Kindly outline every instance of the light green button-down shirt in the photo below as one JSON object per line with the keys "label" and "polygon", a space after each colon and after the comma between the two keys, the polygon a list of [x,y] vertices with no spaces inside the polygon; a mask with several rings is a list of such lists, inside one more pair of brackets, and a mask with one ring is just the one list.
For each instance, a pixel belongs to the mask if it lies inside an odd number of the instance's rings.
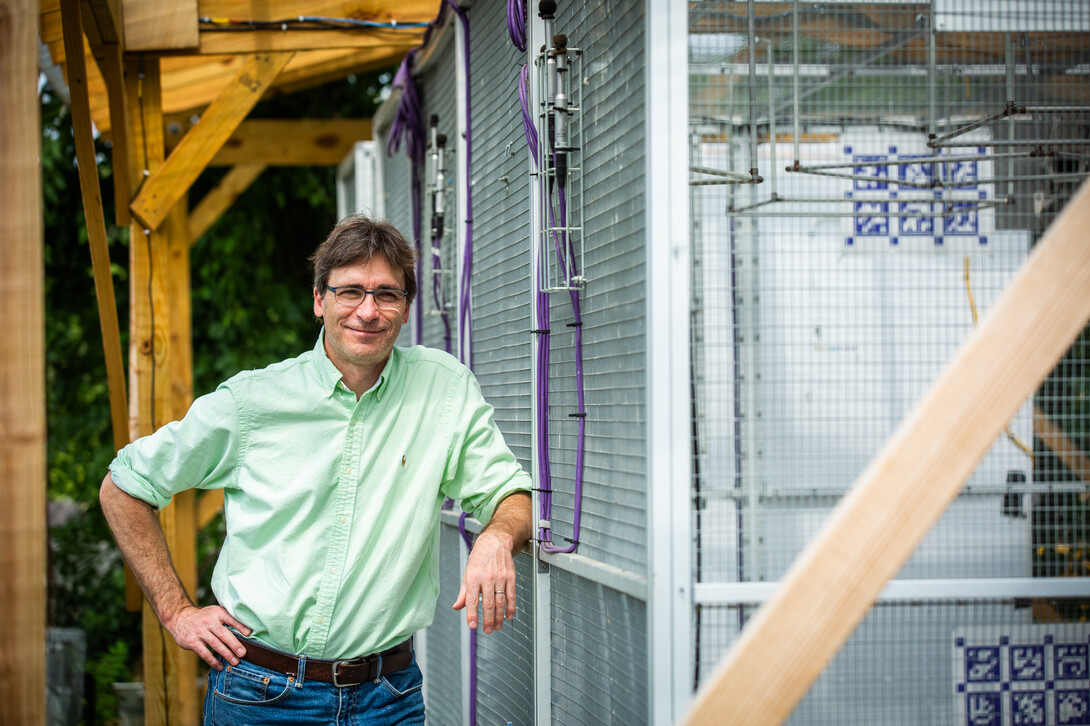
{"label": "light green button-down shirt", "polygon": [[507,447],[472,374],[448,354],[421,347],[394,350],[378,382],[357,401],[326,354],[321,335],[313,350],[262,370],[240,373],[195,402],[185,417],[124,448],[110,466],[113,481],[120,489],[161,509],[174,494],[190,488],[224,489],[227,532],[213,575],[213,589],[220,604],[250,628],[258,641],[282,650],[327,659],[347,658],[385,650],[432,623],[438,591],[439,512],[446,496],[461,501],[463,508],[485,523],[505,496],[530,487],[530,480]]}

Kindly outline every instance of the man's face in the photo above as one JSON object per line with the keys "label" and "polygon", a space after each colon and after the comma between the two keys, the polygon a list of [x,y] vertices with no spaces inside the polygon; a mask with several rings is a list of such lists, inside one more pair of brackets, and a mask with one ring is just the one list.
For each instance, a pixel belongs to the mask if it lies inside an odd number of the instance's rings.
{"label": "man's face", "polygon": [[[350,369],[365,375],[378,375],[389,357],[402,325],[408,322],[410,303],[404,302],[399,310],[379,309],[372,295],[366,295],[361,303],[354,307],[337,303],[333,292],[327,289],[324,293],[314,290],[314,314],[323,319],[325,327],[325,346],[327,354],[340,371],[347,375]],[[406,289],[403,275],[390,266],[384,258],[377,256],[368,261],[336,268],[331,271],[327,284],[332,287],[353,286],[375,291],[383,288]]]}

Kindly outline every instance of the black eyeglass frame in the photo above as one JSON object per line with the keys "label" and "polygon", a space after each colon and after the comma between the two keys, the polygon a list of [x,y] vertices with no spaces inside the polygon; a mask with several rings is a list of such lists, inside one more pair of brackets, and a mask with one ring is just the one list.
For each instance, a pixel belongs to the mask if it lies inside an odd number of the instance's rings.
{"label": "black eyeglass frame", "polygon": [[[336,303],[348,307],[357,307],[363,303],[369,293],[372,297],[376,306],[381,309],[398,310],[403,306],[408,296],[408,291],[403,289],[389,288],[382,288],[370,290],[355,285],[333,286],[326,285],[326,290],[333,292]],[[341,301],[342,291],[362,292],[362,296],[358,302],[354,303]],[[399,298],[395,301],[382,301],[378,296],[382,294],[397,294]]]}

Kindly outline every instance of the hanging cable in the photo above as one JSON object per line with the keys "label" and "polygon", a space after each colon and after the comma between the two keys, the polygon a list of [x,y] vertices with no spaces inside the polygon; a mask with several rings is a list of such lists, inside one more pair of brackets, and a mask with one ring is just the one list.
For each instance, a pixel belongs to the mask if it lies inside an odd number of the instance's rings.
{"label": "hanging cable", "polygon": [[507,9],[507,21],[509,36],[514,46],[521,52],[526,52],[526,0],[507,0],[506,11]]}
{"label": "hanging cable", "polygon": [[431,253],[432,261],[432,291],[435,308],[444,326],[444,350],[448,353],[452,353],[452,341],[449,317],[444,291],[443,279],[445,272],[442,248],[444,229],[446,190],[445,167],[445,157],[446,135],[438,133],[438,116],[433,114],[430,118],[431,150],[434,177],[432,195]]}
{"label": "hanging cable", "polygon": [[468,14],[453,0],[446,1],[458,17],[463,29],[464,50],[465,148],[465,238],[459,290],[459,360],[473,370],[472,342],[472,330],[471,289],[473,254],[473,216],[472,193],[472,127],[470,65],[470,30]]}
{"label": "hanging cable", "polygon": [[[406,55],[393,79],[393,89],[400,89],[401,93],[387,143],[387,155],[392,156],[398,151],[404,138],[410,165],[411,181],[411,210],[414,248],[417,254],[416,276],[417,290],[422,289],[421,185],[420,171],[425,155],[425,135],[422,111],[418,93],[412,75],[413,62],[418,49],[412,49]],[[422,305],[417,305],[414,317],[415,338],[418,342],[422,339],[423,327]]]}
{"label": "hanging cable", "polygon": [[209,32],[249,32],[267,30],[279,30],[283,31],[294,30],[355,30],[360,29],[393,31],[425,28],[429,26],[428,22],[375,21],[344,17],[306,16],[268,20],[259,20],[251,18],[237,18],[200,16],[198,21],[202,31]]}
{"label": "hanging cable", "polygon": [[[964,281],[973,324],[974,328],[978,322],[978,314],[971,286],[970,271],[970,256],[964,257]],[[1035,460],[1035,455],[1032,449],[1018,438],[1012,430],[1009,421],[1004,428],[1005,435],[1013,444],[1027,455],[1032,461]]]}
{"label": "hanging cable", "polygon": [[[539,409],[537,420],[537,452],[540,481],[538,537],[543,551],[551,553],[571,553],[578,547],[581,528],[582,496],[586,425],[586,412],[583,375],[581,302],[579,288],[573,285],[567,286],[573,313],[574,342],[577,412],[568,415],[578,419],[573,514],[573,533],[566,547],[553,544],[552,515],[552,490],[549,433],[550,304],[546,275],[546,254],[536,255],[533,281],[537,303],[534,334],[539,335],[535,360],[538,372],[536,390]],[[546,52],[547,96],[548,137],[555,176],[548,177],[543,214],[547,214],[557,265],[563,279],[572,280],[579,275],[574,248],[567,230],[567,175],[566,152],[571,150],[567,136],[567,101],[564,85],[567,37],[559,34],[553,38],[555,46]],[[539,140],[529,104],[529,67],[521,67],[518,90],[525,136],[536,168],[539,152]],[[541,14],[549,31],[556,4],[547,0],[541,3]],[[556,203],[553,207],[554,190]]]}

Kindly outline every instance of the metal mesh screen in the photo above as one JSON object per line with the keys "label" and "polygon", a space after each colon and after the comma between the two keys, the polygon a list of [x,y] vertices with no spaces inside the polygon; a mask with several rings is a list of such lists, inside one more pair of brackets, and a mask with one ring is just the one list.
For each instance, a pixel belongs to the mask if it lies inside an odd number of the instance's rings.
{"label": "metal mesh screen", "polygon": [[427,670],[424,675],[427,716],[429,724],[459,726],[462,722],[463,685],[462,630],[465,626],[463,612],[455,611],[451,608],[459,592],[463,567],[460,560],[461,540],[457,527],[445,524],[440,527],[440,591],[434,622],[427,630]]}
{"label": "metal mesh screen", "polygon": [[[1048,724],[1078,723],[1078,696],[1069,692],[1085,689],[1088,675],[1085,656],[1089,633],[1084,625],[1034,623],[1034,610],[1027,601],[972,600],[946,603],[879,603],[873,608],[850,639],[823,672],[787,723],[792,724]],[[756,612],[756,603],[703,607],[704,634],[695,669],[701,677],[710,673],[738,636],[738,623]],[[911,639],[897,636],[911,630]]]}
{"label": "metal mesh screen", "polygon": [[[562,4],[555,27],[569,35],[570,46],[584,48],[582,121],[584,132],[583,170],[586,286],[583,292],[583,352],[587,414],[581,542],[578,553],[611,565],[642,573],[646,566],[645,344],[645,285],[644,72],[644,28],[643,3]],[[554,495],[552,513],[553,531],[560,537],[572,533],[572,495],[577,431],[574,359],[571,305],[565,292],[551,297],[550,441]]]}
{"label": "metal mesh screen", "polygon": [[[747,583],[778,580],[866,465],[993,303],[1090,168],[1090,18],[1085,3],[935,0],[932,4],[716,2],[690,4],[690,170],[693,253],[693,362],[694,580],[706,583]],[[939,581],[1084,576],[1088,526],[1088,337],[1085,333],[990,449],[959,496],[900,573],[902,580]],[[1002,602],[879,605],[796,713],[793,723],[948,723],[959,698],[949,672],[951,632],[960,625],[1041,623],[1082,618],[1086,602],[1040,598],[1029,609]],[[695,618],[696,682],[705,674],[723,635],[740,629],[741,605],[700,604]]]}
{"label": "metal mesh screen", "polygon": [[532,557],[522,553],[516,559],[517,614],[514,620],[508,621],[500,631],[478,637],[478,724],[505,724],[509,722],[514,726],[531,726],[534,722],[533,691],[533,624],[535,615],[532,594]]}
{"label": "metal mesh screen", "polygon": [[[390,128],[376,129],[377,147],[376,152],[381,158],[380,166],[381,170],[384,210],[386,219],[396,227],[411,244],[413,240],[413,232],[411,202],[411,185],[410,166],[403,143],[400,151],[392,156],[387,156],[386,152]],[[412,324],[403,326],[397,341],[399,346],[408,346],[412,344]]]}
{"label": "metal mesh screen", "polygon": [[647,722],[648,704],[646,622],[646,604],[589,580],[553,567],[551,578],[553,601],[552,639],[554,652],[552,691],[553,723],[575,726],[626,725]]}
{"label": "metal mesh screen", "polygon": [[525,58],[508,40],[503,2],[492,0],[474,6],[471,25],[472,103],[474,122],[474,230],[475,244],[473,270],[473,364],[485,397],[495,407],[495,419],[512,450],[526,471],[531,471],[531,337],[529,184],[526,143],[523,135],[517,88],[518,71]]}
{"label": "metal mesh screen", "polygon": [[[445,33],[428,64],[417,78],[424,122],[427,128],[432,116],[438,116],[437,132],[446,135],[445,164],[448,193],[442,261],[444,271],[441,282],[450,306],[447,312],[452,354],[458,354],[457,296],[456,242],[458,231],[456,222],[461,209],[454,180],[464,176],[463,162],[458,153],[457,136],[459,107],[457,103],[458,85],[455,72],[454,31]],[[447,331],[434,300],[431,225],[432,203],[429,187],[434,181],[431,161],[427,159],[421,172],[422,250],[424,272],[421,283],[420,302],[425,312],[423,320],[423,334],[419,344],[444,350]]]}

